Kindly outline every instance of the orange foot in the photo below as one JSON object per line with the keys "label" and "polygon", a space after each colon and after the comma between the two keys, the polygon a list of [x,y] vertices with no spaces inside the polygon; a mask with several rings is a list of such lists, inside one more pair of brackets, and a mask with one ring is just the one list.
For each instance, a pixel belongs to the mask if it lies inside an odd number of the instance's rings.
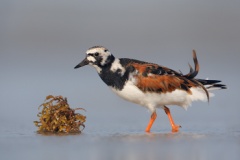
{"label": "orange foot", "polygon": [[179,127],[180,128],[182,127],[179,125],[175,125],[173,126],[172,127],[172,132],[178,132],[179,131]]}

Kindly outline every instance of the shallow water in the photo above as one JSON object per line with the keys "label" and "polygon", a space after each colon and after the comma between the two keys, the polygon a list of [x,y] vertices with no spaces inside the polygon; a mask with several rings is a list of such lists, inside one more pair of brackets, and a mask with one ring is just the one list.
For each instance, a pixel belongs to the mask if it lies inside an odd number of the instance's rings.
{"label": "shallow water", "polygon": [[60,160],[67,159],[138,159],[216,159],[225,159],[238,160],[240,157],[240,131],[228,129],[229,130],[212,128],[211,129],[201,128],[194,130],[183,129],[178,133],[171,133],[167,128],[160,131],[154,130],[150,133],[145,133],[142,128],[136,129],[127,128],[111,130],[111,125],[108,130],[97,128],[93,129],[89,128],[85,129],[82,134],[72,135],[42,135],[35,132],[36,128],[32,127],[26,128],[14,126],[12,127],[14,128],[2,129],[0,135],[0,149],[1,159],[40,159],[56,159]]}

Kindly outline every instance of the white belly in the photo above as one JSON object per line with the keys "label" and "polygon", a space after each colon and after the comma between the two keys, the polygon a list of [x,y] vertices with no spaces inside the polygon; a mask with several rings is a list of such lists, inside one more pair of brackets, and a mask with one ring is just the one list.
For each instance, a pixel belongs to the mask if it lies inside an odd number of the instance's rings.
{"label": "white belly", "polygon": [[191,95],[186,92],[186,91],[178,89],[172,92],[164,93],[143,92],[131,82],[127,82],[124,88],[120,91],[115,89],[116,88],[111,88],[115,93],[124,99],[129,101],[146,107],[150,109],[151,112],[155,111],[157,107],[162,107],[166,105],[177,105],[182,107],[186,110],[193,100],[199,100],[206,101],[207,99],[206,95],[202,89],[200,88],[193,88],[191,89],[192,93]]}

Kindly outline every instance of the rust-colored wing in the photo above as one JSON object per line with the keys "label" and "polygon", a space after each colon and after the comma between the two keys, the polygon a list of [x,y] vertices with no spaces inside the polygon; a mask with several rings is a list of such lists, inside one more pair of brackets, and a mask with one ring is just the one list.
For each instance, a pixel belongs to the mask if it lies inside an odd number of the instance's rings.
{"label": "rust-colored wing", "polygon": [[192,82],[186,78],[181,76],[180,75],[179,73],[169,69],[168,68],[159,66],[155,64],[144,64],[132,63],[131,66],[133,66],[135,70],[134,78],[138,81],[136,81],[136,86],[140,89],[145,92],[161,92],[165,93],[167,92],[171,92],[177,89],[181,89],[186,91],[191,94],[190,88],[193,86],[197,86],[197,84],[193,82]]}
{"label": "rust-colored wing", "polygon": [[134,68],[134,75],[133,75],[136,80],[136,86],[140,89],[145,92],[163,92],[161,93],[171,92],[177,89],[184,90],[190,94],[191,94],[191,92],[190,88],[193,87],[201,87],[206,93],[207,97],[209,97],[208,91],[206,89],[202,84],[195,79],[194,78],[197,74],[199,70],[199,66],[196,54],[194,50],[193,51],[193,58],[195,66],[195,71],[189,64],[190,70],[189,74],[183,75],[183,74],[162,66],[156,64],[148,63],[140,63],[133,61],[128,65]]}

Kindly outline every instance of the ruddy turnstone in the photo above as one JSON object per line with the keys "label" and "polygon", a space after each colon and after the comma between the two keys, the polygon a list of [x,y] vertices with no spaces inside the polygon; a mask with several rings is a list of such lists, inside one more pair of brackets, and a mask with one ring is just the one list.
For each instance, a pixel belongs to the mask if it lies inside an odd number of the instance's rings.
{"label": "ruddy turnstone", "polygon": [[181,126],[175,124],[170,112],[170,110],[166,105],[176,105],[187,109],[190,104],[194,101],[209,101],[209,97],[213,94],[208,91],[216,89],[226,89],[225,84],[219,84],[220,80],[216,80],[194,79],[198,73],[199,66],[196,53],[193,49],[193,58],[195,66],[195,70],[189,64],[190,72],[186,75],[163,66],[133,59],[123,58],[115,58],[105,47],[99,46],[95,46],[88,49],[86,53],[87,54],[85,59],[75,67],[75,69],[86,65],[92,65],[97,71],[100,77],[112,90],[114,92],[125,100],[138,104],[147,108],[150,110],[151,114],[150,120],[145,131],[150,132],[152,125],[157,117],[156,108],[162,108],[168,116],[172,128],[172,132],[178,132]]}

